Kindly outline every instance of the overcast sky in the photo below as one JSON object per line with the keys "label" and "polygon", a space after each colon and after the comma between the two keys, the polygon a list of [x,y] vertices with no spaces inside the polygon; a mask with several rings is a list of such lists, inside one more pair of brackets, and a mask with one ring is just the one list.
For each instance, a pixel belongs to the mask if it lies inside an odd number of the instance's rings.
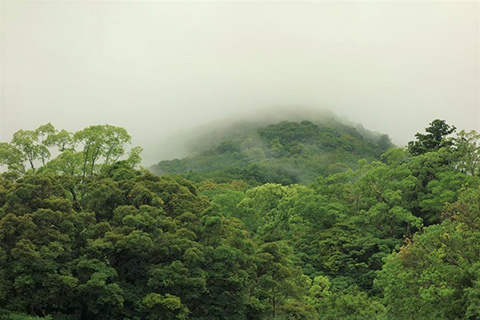
{"label": "overcast sky", "polygon": [[45,1],[1,1],[1,82],[0,141],[10,141],[12,134],[19,129],[33,129],[50,121],[55,127],[75,131],[94,124],[108,124],[125,127],[134,138],[134,143],[143,146],[145,164],[150,165],[163,158],[160,141],[173,133],[216,120],[246,115],[263,109],[290,106],[331,109],[338,115],[363,124],[368,129],[389,134],[397,144],[405,144],[437,117],[460,128],[480,131],[479,96],[479,1],[447,1],[425,2],[414,1],[286,2],[197,2]]}

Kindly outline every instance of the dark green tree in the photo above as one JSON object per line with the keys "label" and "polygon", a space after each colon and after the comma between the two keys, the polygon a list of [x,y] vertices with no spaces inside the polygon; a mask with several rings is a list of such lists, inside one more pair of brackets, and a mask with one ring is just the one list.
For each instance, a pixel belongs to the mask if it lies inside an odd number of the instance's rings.
{"label": "dark green tree", "polygon": [[417,133],[414,136],[418,139],[415,141],[410,141],[408,144],[408,148],[409,152],[413,155],[418,155],[433,151],[436,151],[442,147],[448,147],[453,145],[454,143],[453,139],[447,137],[451,134],[456,130],[456,127],[448,125],[445,120],[434,119],[430,124],[431,125],[424,130],[428,133],[425,134]]}

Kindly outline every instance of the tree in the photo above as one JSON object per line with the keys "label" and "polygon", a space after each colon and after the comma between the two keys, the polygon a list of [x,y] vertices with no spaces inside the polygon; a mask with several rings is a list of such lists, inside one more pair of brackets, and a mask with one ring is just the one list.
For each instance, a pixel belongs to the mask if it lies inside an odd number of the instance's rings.
{"label": "tree", "polygon": [[40,157],[40,151],[38,146],[36,143],[37,139],[37,135],[35,131],[29,130],[18,130],[14,135],[12,140],[12,144],[17,150],[21,151],[25,158],[30,165],[30,167],[34,172],[35,168],[35,161]]}
{"label": "tree", "polygon": [[328,277],[324,276],[317,276],[314,279],[308,292],[307,300],[309,305],[314,306],[319,315],[319,319],[384,319],[385,313],[385,308],[380,302],[355,287],[345,291],[331,289],[331,283]]}
{"label": "tree", "polygon": [[179,297],[166,293],[168,294],[163,295],[155,293],[149,293],[142,301],[143,305],[146,311],[146,319],[159,319],[172,320],[176,319],[180,320],[184,319],[188,319],[188,309],[181,303],[181,299]]}
{"label": "tree", "polygon": [[[102,126],[96,125],[98,126],[91,126],[80,131],[75,133],[73,137],[75,143],[79,143],[83,144],[83,165],[82,174],[84,177],[88,174],[93,175],[95,167],[96,162],[102,155],[103,151],[103,138],[102,136],[103,130]],[[90,165],[90,168],[87,167]]]}
{"label": "tree", "polygon": [[51,147],[53,146],[57,146],[59,151],[62,152],[66,150],[67,149],[74,149],[73,146],[73,134],[63,129],[60,131],[49,135],[45,141],[47,145]]}
{"label": "tree", "polygon": [[255,255],[256,275],[253,289],[253,293],[265,306],[265,311],[264,318],[267,318],[270,313],[273,319],[282,318],[287,315],[297,319],[295,315],[308,314],[308,317],[298,319],[316,319],[316,314],[313,310],[309,310],[308,306],[304,301],[309,285],[309,278],[303,275],[300,268],[294,266],[291,260],[291,248],[284,242],[267,242],[260,245]]}
{"label": "tree", "polygon": [[118,284],[112,281],[118,276],[116,270],[98,259],[91,259],[79,258],[76,262],[75,269],[79,282],[78,287],[79,293],[78,297],[82,306],[82,318],[87,319],[111,319],[113,315],[118,314],[123,306],[124,299],[123,296],[123,291]]}
{"label": "tree", "polygon": [[8,170],[16,172],[22,174],[26,172],[24,163],[26,159],[25,155],[15,146],[9,143],[4,142],[0,142],[0,165],[7,165]]}
{"label": "tree", "polygon": [[[80,175],[85,178],[99,172],[103,165],[111,165],[117,162],[125,153],[126,146],[132,139],[124,128],[107,125],[101,125],[91,126],[73,134],[65,130],[58,131],[49,123],[34,130],[19,130],[13,136],[11,143],[0,142],[0,165],[6,165],[9,170],[22,174],[26,172],[25,161],[33,172],[43,166],[47,171],[69,175]],[[130,150],[128,157],[125,161],[133,168],[139,165],[141,160],[142,147],[135,147]],[[58,152],[53,151],[53,154],[60,153],[55,159],[47,163],[51,156],[53,147],[57,147]],[[76,147],[83,148],[80,152],[76,152]]]}
{"label": "tree", "polygon": [[393,147],[394,147],[393,143],[391,141],[390,137],[386,134],[382,134],[378,139],[377,144],[381,151],[384,152]]}
{"label": "tree", "polygon": [[458,158],[456,166],[460,171],[471,175],[475,175],[480,176],[480,134],[473,130],[469,132],[463,130],[457,135],[456,142],[456,147],[458,154]]}
{"label": "tree", "polygon": [[426,134],[419,133],[415,134],[417,141],[410,141],[408,144],[408,148],[409,152],[413,155],[418,155],[423,154],[427,152],[435,151],[443,147],[448,147],[453,145],[454,141],[447,137],[456,130],[456,127],[448,125],[445,120],[434,119],[430,124],[430,126],[426,128]]}
{"label": "tree", "polygon": [[478,251],[478,244],[480,240],[480,225],[478,221],[478,210],[480,206],[480,190],[476,188],[464,190],[455,204],[449,206],[446,212],[447,219],[440,224],[430,226],[406,241],[406,245],[388,258],[376,281],[376,285],[383,291],[383,300],[387,307],[388,317],[400,319],[420,318],[425,319],[477,319],[480,315],[478,305],[480,294],[480,261]]}
{"label": "tree", "polygon": [[[107,125],[94,125],[73,134],[73,139],[75,143],[79,143],[83,145],[83,176],[92,175],[97,171],[97,165],[102,157],[103,157],[105,164],[110,164],[118,160],[125,153],[125,145],[131,141],[131,138],[124,128]],[[134,164],[138,159],[139,149],[134,149],[131,160]]]}
{"label": "tree", "polygon": [[42,163],[42,165],[46,165],[46,160],[51,157],[51,153],[48,147],[52,146],[50,141],[52,136],[56,133],[54,126],[50,123],[41,126],[35,130],[36,138],[39,144],[38,149],[39,157]]}
{"label": "tree", "polygon": [[248,231],[256,233],[260,226],[264,226],[270,223],[274,223],[278,222],[278,208],[279,202],[287,193],[288,187],[277,184],[271,184],[270,183],[248,190],[245,197],[238,205],[238,214],[237,218],[240,218],[245,224]]}
{"label": "tree", "polygon": [[[36,161],[40,161],[44,165],[51,156],[51,153],[49,149],[52,145],[51,143],[53,135],[55,135],[56,131],[52,124],[49,123],[41,126],[35,130],[20,130],[14,133],[11,143],[10,151],[20,152],[22,156],[14,156],[17,161],[20,160],[23,162],[28,161],[31,169],[35,172],[36,166]],[[12,159],[10,159],[11,164]]]}

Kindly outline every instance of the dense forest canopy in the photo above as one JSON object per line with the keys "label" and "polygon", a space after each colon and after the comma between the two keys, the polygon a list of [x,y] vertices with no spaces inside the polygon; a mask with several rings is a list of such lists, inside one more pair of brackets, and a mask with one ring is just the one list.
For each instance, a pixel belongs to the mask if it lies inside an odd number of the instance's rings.
{"label": "dense forest canopy", "polygon": [[345,125],[331,117],[317,124],[310,121],[285,121],[258,128],[248,124],[243,124],[244,131],[241,127],[235,129],[235,136],[224,133],[227,139],[211,147],[207,147],[183,159],[165,160],[149,168],[153,172],[159,174],[180,174],[196,182],[207,180],[218,182],[226,182],[234,179],[246,181],[251,185],[258,185],[270,182],[278,183],[286,185],[294,183],[307,184],[313,182],[316,177],[344,171],[349,168],[356,168],[359,160],[364,158],[370,160],[379,159],[380,155],[388,149],[393,146],[388,135],[377,135],[364,129],[360,126],[356,128]]}
{"label": "dense forest canopy", "polygon": [[89,127],[73,134],[48,124],[33,130],[18,130],[10,143],[0,143],[0,164],[7,168],[0,176],[0,317],[7,319],[406,319],[480,319],[480,135],[474,131],[456,131],[455,127],[437,118],[405,148],[394,148],[387,135],[367,137],[354,128],[336,123],[321,125],[309,121],[283,122],[246,132],[184,159],[161,162],[152,169],[161,176],[139,167],[141,150],[138,146],[126,151],[131,139],[125,129],[106,125]]}

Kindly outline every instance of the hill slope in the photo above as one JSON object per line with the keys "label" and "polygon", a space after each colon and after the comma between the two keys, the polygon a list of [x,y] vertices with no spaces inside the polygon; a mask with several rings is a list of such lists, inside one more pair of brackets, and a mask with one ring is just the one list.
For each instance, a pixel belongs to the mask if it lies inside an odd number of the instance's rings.
{"label": "hill slope", "polygon": [[365,158],[369,160],[378,159],[381,154],[392,145],[387,135],[376,136],[364,129],[361,135],[356,128],[350,127],[333,120],[319,124],[308,121],[295,122],[289,121],[284,121],[261,128],[249,129],[225,140],[213,147],[204,149],[182,159],[164,160],[153,166],[149,169],[156,174],[181,174],[195,181],[210,179],[219,182],[225,182],[237,179],[243,180],[253,185],[270,182],[286,184],[295,183],[311,183],[315,177],[344,171],[350,168],[355,168],[359,159]]}

